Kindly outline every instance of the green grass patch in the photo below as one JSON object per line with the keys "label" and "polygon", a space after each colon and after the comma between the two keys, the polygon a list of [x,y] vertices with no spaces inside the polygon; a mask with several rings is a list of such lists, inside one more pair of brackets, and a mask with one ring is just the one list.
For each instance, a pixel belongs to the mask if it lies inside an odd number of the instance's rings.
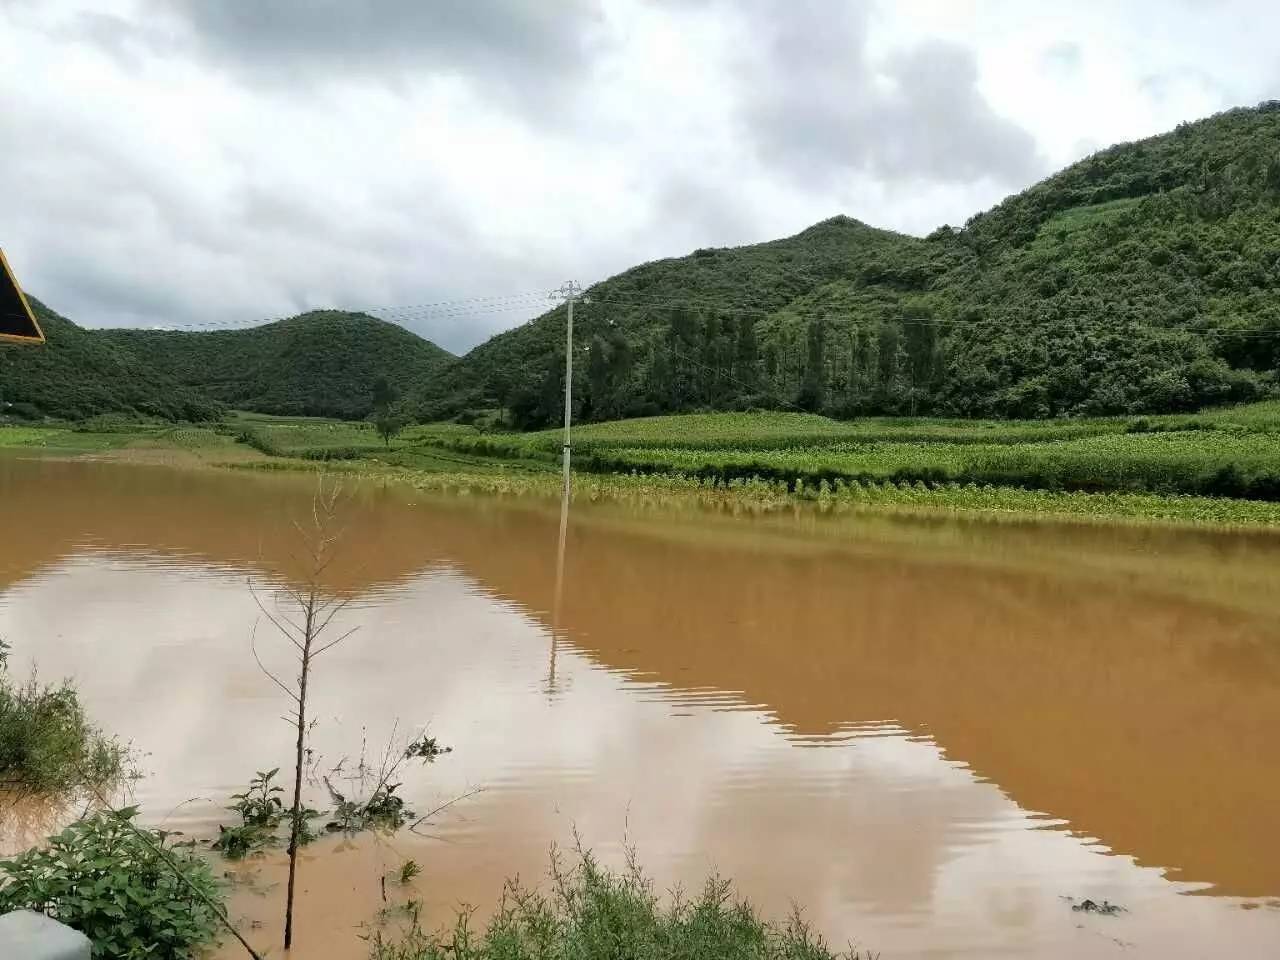
{"label": "green grass patch", "polygon": [[0,447],[23,447],[45,445],[49,440],[62,434],[67,431],[52,428],[0,425]]}
{"label": "green grass patch", "polygon": [[407,930],[398,934],[376,931],[371,942],[370,960],[547,960],[552,957],[579,960],[706,960],[717,958],[748,960],[854,960],[857,951],[835,952],[807,925],[797,908],[783,925],[766,921],[750,903],[737,895],[731,882],[713,876],[696,896],[686,897],[678,892],[665,903],[634,863],[621,875],[601,868],[589,854],[582,854],[576,868],[565,872],[554,857],[548,893],[531,890],[514,881],[508,883],[496,913],[483,931],[472,929],[469,913],[461,913],[451,930],[426,932],[414,914]]}

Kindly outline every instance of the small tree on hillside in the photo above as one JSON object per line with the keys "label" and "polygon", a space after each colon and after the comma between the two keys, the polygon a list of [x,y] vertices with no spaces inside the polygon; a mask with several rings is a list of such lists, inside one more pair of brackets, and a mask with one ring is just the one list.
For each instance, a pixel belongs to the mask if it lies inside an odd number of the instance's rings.
{"label": "small tree on hillside", "polygon": [[400,418],[392,415],[386,410],[379,412],[375,420],[375,427],[379,436],[383,439],[385,446],[389,449],[390,441],[403,430],[403,423]]}

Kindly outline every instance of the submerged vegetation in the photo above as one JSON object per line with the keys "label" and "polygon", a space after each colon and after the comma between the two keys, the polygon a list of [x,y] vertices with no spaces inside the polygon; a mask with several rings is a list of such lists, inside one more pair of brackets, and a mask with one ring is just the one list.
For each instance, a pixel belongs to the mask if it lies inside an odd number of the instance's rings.
{"label": "submerged vegetation", "polygon": [[109,789],[125,775],[128,755],[127,748],[95,727],[88,719],[76,690],[69,682],[43,684],[35,675],[23,682],[13,678],[8,669],[8,646],[0,640],[0,791],[10,794],[33,795],[68,802],[86,798]]}
{"label": "submerged vegetation", "polygon": [[482,931],[473,929],[469,912],[460,914],[451,930],[427,931],[414,913],[406,930],[395,934],[379,930],[372,934],[370,960],[619,960],[705,960],[709,958],[751,958],[757,960],[856,960],[858,952],[835,953],[805,922],[797,910],[782,926],[767,922],[748,901],[738,898],[730,881],[712,877],[696,897],[686,898],[678,893],[666,905],[631,857],[626,872],[616,874],[600,866],[590,854],[583,851],[573,869],[564,869],[559,859],[553,856],[549,893],[529,889],[514,881],[506,886],[497,912]]}

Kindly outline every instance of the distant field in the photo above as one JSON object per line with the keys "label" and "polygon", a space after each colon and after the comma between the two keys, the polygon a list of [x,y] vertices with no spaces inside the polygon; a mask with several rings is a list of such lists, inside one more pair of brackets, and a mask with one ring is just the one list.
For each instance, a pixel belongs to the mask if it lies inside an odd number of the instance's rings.
{"label": "distant field", "polygon": [[[840,422],[813,415],[780,413],[695,415],[651,418],[582,426],[572,434],[578,467],[593,472],[633,472],[675,474],[725,481],[749,478],[815,485],[822,482],[973,483],[1050,490],[1157,492],[1280,500],[1280,400],[1189,415],[1061,421],[975,421],[877,418]],[[439,436],[435,442],[477,455],[549,459],[558,453],[562,437],[558,430],[529,434],[455,434]]]}
{"label": "distant field", "polygon": [[[779,412],[694,414],[645,418],[575,426],[572,433],[575,450],[585,451],[609,448],[674,447],[686,449],[789,449],[836,445],[850,441],[903,442],[971,444],[1019,444],[1041,441],[1055,441],[1140,432],[1183,432],[1201,430],[1280,433],[1280,401],[1273,400],[1196,414],[1061,420],[954,420],[931,418],[864,418],[843,422],[812,414]],[[431,432],[442,426],[453,428],[440,438],[500,451],[558,452],[562,441],[561,429],[525,434],[498,433],[485,435],[454,425],[432,425],[418,429]]]}
{"label": "distant field", "polygon": [[[719,413],[650,418],[586,425],[573,430],[575,463],[581,489],[595,495],[691,495],[769,506],[799,499],[901,508],[1041,513],[1271,524],[1280,517],[1280,400],[1180,416],[1051,421],[980,421],[874,418],[845,422],[799,413]],[[178,450],[207,463],[256,461],[260,466],[293,469],[321,463],[346,472],[398,474],[435,487],[549,494],[558,483],[560,430],[526,434],[489,432],[456,423],[411,425],[385,444],[370,423],[235,413],[219,426],[127,425],[103,421],[72,428],[0,427],[0,446],[74,453],[121,448],[131,451]]]}

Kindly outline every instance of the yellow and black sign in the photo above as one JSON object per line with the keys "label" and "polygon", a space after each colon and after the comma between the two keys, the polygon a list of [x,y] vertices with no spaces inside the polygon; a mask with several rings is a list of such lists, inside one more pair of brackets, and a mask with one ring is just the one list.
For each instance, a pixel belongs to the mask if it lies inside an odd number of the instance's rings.
{"label": "yellow and black sign", "polygon": [[45,343],[45,337],[1,250],[0,251],[0,341],[10,341],[24,343]]}

